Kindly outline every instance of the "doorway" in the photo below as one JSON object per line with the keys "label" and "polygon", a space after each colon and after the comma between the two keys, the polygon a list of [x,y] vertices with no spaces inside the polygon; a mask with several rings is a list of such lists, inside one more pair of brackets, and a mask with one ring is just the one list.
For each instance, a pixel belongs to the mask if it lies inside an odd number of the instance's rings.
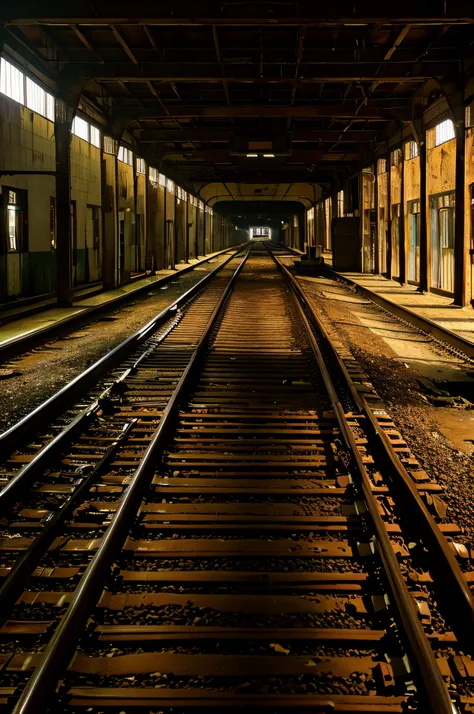
{"label": "doorway", "polygon": [[454,230],[455,208],[455,192],[451,192],[429,197],[430,217],[431,276],[431,287],[450,294],[454,293]]}
{"label": "doorway", "polygon": [[420,278],[420,200],[413,200],[408,202],[408,281],[411,283],[419,284]]}
{"label": "doorway", "polygon": [[3,229],[3,238],[0,242],[0,251],[3,255],[2,270],[4,276],[1,280],[0,292],[2,301],[20,297],[28,292],[28,276],[25,272],[25,260],[28,252],[27,229],[27,191],[3,186],[2,191]]}

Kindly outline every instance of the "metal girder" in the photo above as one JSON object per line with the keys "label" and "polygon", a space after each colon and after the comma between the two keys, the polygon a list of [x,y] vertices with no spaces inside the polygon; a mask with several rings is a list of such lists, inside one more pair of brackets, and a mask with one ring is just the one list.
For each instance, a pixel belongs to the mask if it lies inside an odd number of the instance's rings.
{"label": "metal girder", "polygon": [[[322,161],[329,163],[350,162],[359,160],[361,153],[357,152],[346,153],[342,152],[329,153],[317,150],[292,150],[291,156],[261,159],[232,156],[229,150],[218,150],[188,151],[182,151],[177,155],[189,155],[191,159],[183,164],[198,160],[209,163],[214,163],[233,162],[237,161],[241,164],[256,163],[261,166],[262,161],[268,164],[277,165],[279,169],[283,168],[290,163],[298,162],[305,164]],[[169,152],[165,150],[164,155],[176,155],[176,152]]]}
{"label": "metal girder", "polygon": [[221,73],[223,80],[223,86],[226,99],[228,105],[231,105],[230,95],[229,91],[227,77],[226,79],[224,64],[223,64],[221,51],[217,27],[213,25],[213,36],[217,59],[220,67]]}
{"label": "metal girder", "polygon": [[288,74],[282,76],[279,70],[288,63],[265,64],[265,75],[261,76],[258,63],[248,63],[243,66],[227,65],[229,73],[224,76],[224,63],[201,63],[185,62],[164,64],[155,62],[138,62],[133,53],[114,27],[114,33],[124,49],[130,57],[134,56],[133,65],[128,62],[87,63],[70,63],[88,79],[102,81],[120,79],[124,81],[141,81],[150,80],[166,82],[174,81],[212,83],[220,82],[231,83],[278,84],[302,85],[323,82],[335,82],[358,81],[372,82],[376,77],[379,82],[386,81],[395,83],[408,82],[420,83],[433,76],[443,75],[443,66],[447,63],[454,63],[459,60],[452,54],[442,62],[415,62],[417,51],[413,51],[413,60],[399,63],[378,61],[356,62],[341,61],[337,51],[320,62],[307,62],[299,64],[299,74],[295,76],[294,63],[288,66]]}
{"label": "metal girder", "polygon": [[114,107],[112,117],[118,119],[126,119],[130,121],[149,118],[164,118],[168,116],[177,118],[192,117],[292,117],[312,118],[316,117],[341,118],[354,118],[371,120],[394,121],[392,120],[410,121],[412,115],[410,107],[379,108],[371,106],[364,106],[347,101],[344,105],[325,105],[321,104],[298,106],[276,105],[215,106],[203,105],[167,105],[169,115],[155,107],[146,107],[142,109],[130,107]]}
{"label": "metal girder", "polygon": [[180,173],[189,180],[204,180],[214,182],[225,181],[235,183],[274,183],[307,182],[316,183],[322,180],[333,180],[335,172],[347,175],[349,169],[347,165],[316,168],[312,172],[306,167],[298,166],[278,172],[267,168],[253,171],[249,171],[247,167],[219,167],[215,172],[191,166],[187,170],[183,167]]}
{"label": "metal girder", "polygon": [[[276,131],[264,132],[257,126],[254,130],[240,130],[236,131],[229,129],[186,129],[185,135],[179,130],[141,129],[137,137],[141,143],[152,143],[156,142],[173,143],[180,143],[192,141],[203,142],[220,142],[225,143],[229,142],[233,135],[245,136],[252,140],[260,140],[273,141],[277,139],[278,135]],[[371,129],[349,130],[344,132],[338,129],[320,130],[300,130],[291,131],[291,142],[342,142],[346,143],[363,142],[382,142],[386,138],[384,132]]]}
{"label": "metal girder", "polygon": [[84,33],[77,25],[71,24],[70,26],[73,31],[78,38],[86,48],[103,62],[100,52],[95,49],[92,45],[87,38]]}
{"label": "metal girder", "polygon": [[235,11],[230,3],[224,6],[216,0],[202,3],[197,7],[191,0],[170,4],[160,4],[161,15],[149,16],[150,4],[148,0],[137,0],[131,5],[123,0],[100,3],[101,15],[84,12],[85,6],[83,2],[72,0],[62,8],[62,14],[58,15],[58,3],[54,0],[41,0],[41,16],[36,0],[29,0],[13,6],[9,13],[9,21],[18,24],[63,24],[67,18],[70,22],[94,25],[113,24],[161,25],[166,26],[230,25],[291,26],[303,24],[311,26],[356,25],[365,24],[376,25],[433,24],[437,23],[468,24],[473,22],[471,1],[467,0],[450,0],[444,9],[442,2],[434,8],[424,0],[401,0],[383,7],[378,0],[370,0],[354,5],[353,0],[340,0],[334,8],[324,3],[315,3],[311,0],[299,0],[297,17],[292,4],[256,3],[237,4]]}
{"label": "metal girder", "polygon": [[129,58],[133,64],[138,65],[138,61],[135,56],[131,49],[123,37],[117,29],[114,24],[110,24],[110,28],[113,32],[114,36],[122,47]]}

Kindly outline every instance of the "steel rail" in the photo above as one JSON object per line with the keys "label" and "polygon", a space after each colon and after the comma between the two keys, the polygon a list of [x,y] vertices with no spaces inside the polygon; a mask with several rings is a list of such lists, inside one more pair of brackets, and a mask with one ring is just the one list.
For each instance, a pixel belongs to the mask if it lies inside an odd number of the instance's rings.
{"label": "steel rail", "polygon": [[107,402],[114,393],[119,390],[124,380],[131,374],[135,373],[141,363],[165,338],[175,326],[179,317],[179,312],[177,317],[168,324],[166,329],[152,347],[141,355],[131,367],[126,369],[120,376],[83,410],[58,434],[49,442],[8,482],[0,493],[0,516],[16,498],[20,498],[25,489],[44,471],[55,457],[70,446],[74,438],[90,427],[91,423],[98,412]]}
{"label": "steel rail", "polygon": [[274,256],[310,314],[341,373],[355,403],[363,416],[368,429],[368,437],[378,453],[384,459],[384,470],[390,477],[394,487],[398,490],[403,501],[404,507],[409,509],[416,527],[421,529],[422,536],[432,555],[432,568],[449,587],[450,606],[454,609],[454,618],[458,625],[460,638],[472,636],[474,625],[474,598],[451,547],[424,503],[412,479],[397,455],[388,437],[380,426],[378,420],[363,394],[359,393],[328,333],[302,289],[289,270]]}
{"label": "steel rail", "polygon": [[[11,608],[38,562],[53,542],[59,528],[71,514],[82,495],[86,493],[94,480],[108,467],[120,448],[128,439],[138,420],[134,418],[124,425],[122,431],[115,441],[110,445],[100,460],[89,472],[68,499],[61,504],[57,511],[51,511],[48,515],[42,529],[0,585],[0,621],[5,621]],[[141,363],[153,352],[157,345],[155,345],[140,356],[133,365],[122,373],[115,382],[111,385],[58,436],[63,438],[53,451],[54,454],[61,451],[79,431],[79,427],[85,419],[87,427],[90,423],[91,419],[128,376],[136,373]],[[18,497],[23,490],[30,485],[32,479],[44,468],[52,455],[49,451],[42,459],[43,452],[48,450],[48,444],[34,460],[18,473],[7,485],[0,494],[0,511],[6,507],[13,499]],[[175,319],[161,335],[157,344],[161,343],[177,324]],[[28,469],[36,461],[36,467],[31,470]]]}
{"label": "steel rail", "polygon": [[139,507],[145,490],[151,481],[158,461],[164,450],[179,412],[180,405],[190,391],[194,375],[198,372],[200,363],[208,344],[215,323],[233,288],[233,284],[240,273],[253,247],[250,247],[234,273],[214,310],[194,351],[166,407],[150,444],[133,476],[111,524],[107,530],[97,551],[83,575],[66,612],[59,623],[38,664],[11,714],[36,714],[47,709],[47,699],[53,695],[56,684],[69,663],[93,606],[97,603],[114,560],[124,545],[131,521]]}
{"label": "steel rail", "polygon": [[229,258],[204,277],[200,281],[149,321],[146,325],[131,335],[40,405],[0,435],[0,459],[4,459],[9,454],[26,438],[31,438],[34,433],[49,420],[70,405],[74,399],[80,396],[105,372],[118,364],[167,320],[177,309],[181,308],[205,286],[231,260],[243,250],[240,246]]}
{"label": "steel rail", "polygon": [[[358,449],[354,435],[347,420],[321,351],[305,311],[308,308],[319,329],[321,325],[313,310],[309,309],[308,302],[291,273],[273,254],[267,245],[268,251],[287,280],[294,296],[296,304],[305,327],[324,382],[337,418],[341,433],[352,457],[354,465],[359,476],[366,504],[375,529],[378,549],[397,610],[424,684],[426,695],[431,707],[432,714],[453,714],[457,711],[453,705],[430,645],[419,619],[414,600],[410,593],[399,567],[398,562],[372,492],[370,479]],[[323,334],[325,341],[329,338]]]}
{"label": "steel rail", "polygon": [[57,531],[67,518],[71,516],[72,512],[82,496],[87,493],[93,482],[110,464],[120,448],[125,444],[138,419],[133,419],[129,422],[124,424],[121,434],[108,448],[105,454],[83,479],[81,483],[68,500],[62,503],[57,511],[52,511],[48,513],[41,531],[11,570],[0,586],[0,621],[4,622],[8,618],[10,609],[15,603],[31,574],[41,558],[45,554],[57,535]]}
{"label": "steel rail", "polygon": [[445,343],[453,349],[466,355],[470,360],[474,360],[474,342],[462,337],[451,330],[438,324],[426,317],[421,316],[409,308],[401,305],[398,305],[388,299],[364,286],[359,285],[346,276],[336,271],[328,265],[324,265],[323,268],[327,273],[356,288],[365,297],[377,305],[390,314],[424,332],[432,335],[435,339]]}
{"label": "steel rail", "polygon": [[[65,318],[31,333],[22,335],[7,341],[0,342],[0,363],[8,361],[28,351],[44,344],[49,340],[56,339],[100,318],[100,316],[126,305],[144,293],[157,290],[164,284],[175,278],[190,272],[197,267],[206,263],[218,256],[230,251],[242,248],[242,245],[223,249],[202,259],[198,262],[182,268],[179,272],[168,275],[150,284],[144,285],[132,291],[120,295],[105,303],[85,308],[79,313]],[[35,313],[40,312],[36,309]]]}

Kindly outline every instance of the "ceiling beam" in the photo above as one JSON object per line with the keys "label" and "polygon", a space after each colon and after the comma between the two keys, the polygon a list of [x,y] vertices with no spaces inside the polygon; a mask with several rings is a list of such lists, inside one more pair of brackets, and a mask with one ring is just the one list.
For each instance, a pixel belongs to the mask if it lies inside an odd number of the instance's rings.
{"label": "ceiling beam", "polygon": [[[77,24],[101,25],[122,24],[177,26],[224,25],[296,26],[303,24],[311,26],[360,25],[361,23],[371,25],[438,24],[473,24],[472,5],[468,0],[450,0],[441,11],[441,3],[435,9],[425,0],[403,0],[383,6],[378,0],[367,0],[354,6],[353,2],[339,2],[336,8],[309,0],[299,0],[298,5],[298,14],[273,4],[267,10],[266,3],[246,3],[242,6],[238,3],[238,11],[232,16],[232,2],[228,6],[226,13],[222,13],[222,3],[215,1],[203,3],[198,7],[190,0],[169,4],[160,3],[160,8],[168,11],[151,17],[146,14],[150,7],[149,0],[136,0],[127,10],[127,14],[117,14],[117,8],[111,3],[100,3],[101,15],[84,12],[88,4],[72,0],[62,7],[62,14],[58,15],[58,0],[42,0],[40,16],[37,3],[31,2],[16,3],[9,10],[9,22],[16,24],[62,24],[68,20]],[[115,14],[104,14],[106,9],[115,10]]]}
{"label": "ceiling beam", "polygon": [[98,57],[102,64],[103,60],[99,52],[95,49],[87,38],[82,30],[75,24],[71,24],[70,26],[73,31],[78,38],[87,49],[97,57]]}
{"label": "ceiling beam", "polygon": [[[260,75],[259,65],[249,63],[243,66],[230,65],[231,72],[225,76],[225,83],[286,84],[301,85],[325,82],[345,82],[349,81],[370,82],[377,80],[397,83],[402,82],[421,82],[434,76],[441,75],[445,72],[444,65],[457,62],[456,58],[451,54],[451,59],[442,62],[420,62],[415,66],[410,62],[395,63],[387,62],[382,64],[378,61],[351,63],[337,61],[337,52],[322,63],[300,63],[299,68],[299,76],[295,78],[294,71],[286,76],[281,76],[281,66],[265,65],[265,76]],[[224,64],[214,63],[178,63],[138,62],[130,49],[122,39],[122,46],[132,60],[135,66],[131,66],[129,62],[85,63],[69,63],[77,72],[83,74],[86,79],[102,81],[118,79],[125,81],[143,81],[147,79],[166,82],[174,81],[211,83],[223,81]]]}
{"label": "ceiling beam", "polygon": [[[298,80],[300,72],[300,66],[302,62],[303,58],[304,48],[304,44],[306,36],[307,27],[304,25],[299,28],[296,58],[295,79]],[[293,83],[290,102],[292,106],[294,103],[298,85],[297,81]]]}
{"label": "ceiling beam", "polygon": [[167,116],[178,118],[207,117],[267,117],[271,118],[282,117],[288,117],[313,118],[317,117],[340,118],[353,118],[383,121],[411,121],[412,115],[411,108],[397,106],[389,108],[381,108],[357,104],[348,101],[342,105],[302,105],[298,106],[276,105],[215,106],[205,105],[177,105],[167,104],[168,114],[156,107],[146,107],[142,109],[127,107],[113,107],[113,118],[130,121],[151,118],[163,118]]}
{"label": "ceiling beam", "polygon": [[[188,141],[207,142],[217,142],[228,143],[234,135],[244,136],[251,140],[260,140],[275,141],[281,137],[281,132],[271,131],[263,131],[259,126],[255,130],[241,131],[236,131],[228,129],[186,129],[185,134],[180,130],[141,129],[137,137],[141,143],[161,142],[170,143],[180,143]],[[357,142],[382,142],[386,138],[384,132],[371,129],[349,130],[345,132],[337,129],[321,130],[316,129],[312,130],[299,129],[291,132],[291,142],[335,142],[335,141],[352,143]]]}
{"label": "ceiling beam", "polygon": [[114,24],[110,24],[110,28],[112,31],[116,39],[122,47],[127,55],[133,63],[133,64],[138,65],[138,61],[130,48],[122,36],[117,29]]}
{"label": "ceiling beam", "polygon": [[212,27],[213,32],[213,36],[216,55],[218,62],[220,66],[221,72],[223,79],[223,86],[226,99],[228,105],[232,104],[231,103],[230,96],[227,79],[226,78],[224,65],[222,59],[220,44],[218,36],[218,31],[216,26]]}
{"label": "ceiling beam", "polygon": [[392,45],[385,55],[384,57],[384,61],[388,61],[390,59],[411,29],[412,26],[410,24],[406,24],[397,35]]}
{"label": "ceiling beam", "polygon": [[[357,152],[338,152],[330,153],[318,150],[292,150],[291,156],[259,159],[257,158],[248,158],[244,156],[232,156],[228,150],[221,150],[206,150],[193,152],[189,151],[182,151],[179,155],[189,155],[190,159],[186,163],[196,162],[198,160],[210,163],[233,163],[238,162],[238,165],[253,166],[251,167],[264,165],[269,168],[273,165],[278,166],[279,170],[290,164],[297,162],[304,164],[310,164],[317,161],[321,161],[331,163],[338,163],[342,161],[350,162],[359,160],[361,153]],[[175,152],[169,152],[165,150],[163,156],[176,156]]]}

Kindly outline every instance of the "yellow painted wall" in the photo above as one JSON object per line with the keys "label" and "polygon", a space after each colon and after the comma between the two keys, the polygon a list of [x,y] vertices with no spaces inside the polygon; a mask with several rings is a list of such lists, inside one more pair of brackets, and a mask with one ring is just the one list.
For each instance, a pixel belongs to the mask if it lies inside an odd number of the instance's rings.
{"label": "yellow painted wall", "polygon": [[[0,299],[7,299],[5,287],[9,284],[8,296],[45,294],[54,291],[56,278],[55,271],[55,255],[51,245],[50,220],[50,197],[55,196],[55,177],[42,175],[11,175],[0,177],[0,186],[8,186],[28,191],[28,253],[0,255],[0,280],[3,284],[0,294]],[[7,97],[0,95],[0,166],[2,170],[34,170],[38,171],[55,170],[55,155],[54,124],[48,120]]]}
{"label": "yellow painted wall", "polygon": [[136,268],[135,226],[134,189],[134,174],[133,167],[121,161],[117,161],[118,191],[118,206],[119,220],[124,219],[124,268],[121,280],[128,280]]}
{"label": "yellow painted wall", "polygon": [[[94,249],[91,218],[92,214],[91,206],[101,207],[102,203],[101,188],[101,150],[76,136],[71,135],[71,201],[76,201],[77,262],[73,269],[73,279],[75,284],[81,284],[101,279],[101,242],[99,239],[99,246]],[[99,226],[103,223],[99,217]]]}

